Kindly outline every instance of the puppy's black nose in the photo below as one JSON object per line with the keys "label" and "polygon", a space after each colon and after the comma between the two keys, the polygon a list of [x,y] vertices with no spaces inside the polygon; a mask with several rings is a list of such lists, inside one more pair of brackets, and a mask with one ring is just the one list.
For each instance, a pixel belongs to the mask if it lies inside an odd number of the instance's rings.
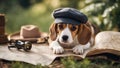
{"label": "puppy's black nose", "polygon": [[68,36],[67,35],[63,35],[62,37],[63,41],[67,41],[68,40]]}

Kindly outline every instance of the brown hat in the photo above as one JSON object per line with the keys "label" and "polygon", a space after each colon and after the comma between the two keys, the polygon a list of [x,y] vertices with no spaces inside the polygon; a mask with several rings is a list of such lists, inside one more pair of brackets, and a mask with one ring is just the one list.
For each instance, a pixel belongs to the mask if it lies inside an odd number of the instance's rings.
{"label": "brown hat", "polygon": [[39,32],[39,28],[37,26],[33,25],[24,25],[26,26],[22,26],[20,32],[17,32],[8,36],[8,39],[11,40],[24,40],[34,42],[36,42],[38,38],[45,37],[47,36],[47,33]]}

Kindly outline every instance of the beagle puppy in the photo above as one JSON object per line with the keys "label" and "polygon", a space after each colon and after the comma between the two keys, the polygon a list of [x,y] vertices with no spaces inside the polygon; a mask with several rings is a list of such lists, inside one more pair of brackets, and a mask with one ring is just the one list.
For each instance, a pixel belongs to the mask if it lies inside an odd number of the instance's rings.
{"label": "beagle puppy", "polygon": [[86,24],[82,24],[78,25],[73,24],[57,23],[52,23],[49,29],[50,32],[49,37],[49,46],[53,51],[53,53],[58,54],[62,53],[64,52],[64,48],[72,48],[73,52],[77,54],[83,54],[86,49],[88,49],[94,45],[94,39],[96,34],[95,30],[96,32],[95,28],[96,29],[91,23],[87,22]]}

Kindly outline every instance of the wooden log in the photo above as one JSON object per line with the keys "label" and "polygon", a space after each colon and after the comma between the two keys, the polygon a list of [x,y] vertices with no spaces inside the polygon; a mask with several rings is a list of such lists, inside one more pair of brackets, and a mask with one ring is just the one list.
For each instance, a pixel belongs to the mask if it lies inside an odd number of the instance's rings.
{"label": "wooden log", "polygon": [[0,14],[0,44],[3,44],[8,42],[7,35],[5,35],[5,15],[4,14]]}
{"label": "wooden log", "polygon": [[0,35],[0,44],[4,44],[8,42],[7,35]]}
{"label": "wooden log", "polygon": [[0,29],[0,35],[4,35],[5,33],[5,27],[1,26]]}
{"label": "wooden log", "polygon": [[5,15],[4,14],[0,14],[0,27],[3,26],[1,27],[5,26]]}

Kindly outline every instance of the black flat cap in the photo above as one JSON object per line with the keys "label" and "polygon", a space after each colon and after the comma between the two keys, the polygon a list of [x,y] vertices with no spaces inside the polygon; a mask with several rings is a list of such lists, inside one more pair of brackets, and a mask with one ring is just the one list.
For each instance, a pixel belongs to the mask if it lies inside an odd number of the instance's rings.
{"label": "black flat cap", "polygon": [[81,24],[85,24],[88,20],[87,16],[81,12],[76,9],[72,8],[60,8],[53,11],[53,16],[55,20],[55,23],[61,23],[74,24],[79,24],[77,25]]}

